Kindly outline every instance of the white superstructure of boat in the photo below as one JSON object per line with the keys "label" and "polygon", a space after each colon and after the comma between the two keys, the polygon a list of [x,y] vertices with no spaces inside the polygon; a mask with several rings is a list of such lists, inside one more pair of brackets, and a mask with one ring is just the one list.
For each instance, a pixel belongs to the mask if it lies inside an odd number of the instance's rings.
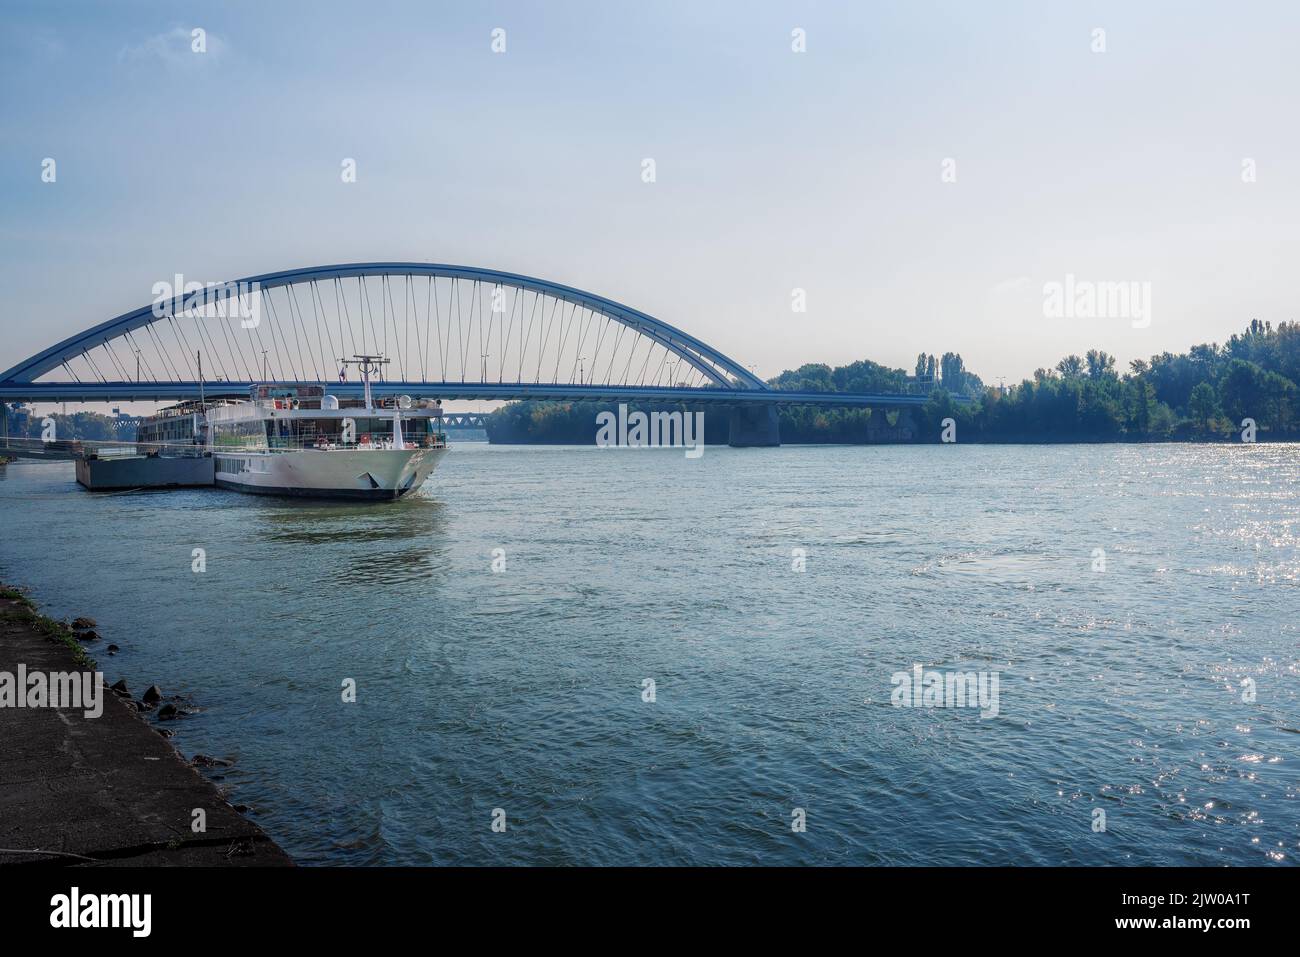
{"label": "white superstructure of boat", "polygon": [[[201,448],[214,459],[215,485],[243,492],[270,495],[381,500],[398,499],[421,486],[447,452],[440,401],[426,400],[417,403],[404,395],[377,403],[372,398],[369,373],[378,367],[374,357],[360,357],[365,386],[364,400],[342,403],[319,385],[260,383],[252,387],[249,401],[229,400],[187,407],[180,414],[167,409],[142,426],[138,443],[144,451],[153,451],[151,446],[175,448],[181,455]],[[172,435],[181,424],[192,425],[192,437]]]}

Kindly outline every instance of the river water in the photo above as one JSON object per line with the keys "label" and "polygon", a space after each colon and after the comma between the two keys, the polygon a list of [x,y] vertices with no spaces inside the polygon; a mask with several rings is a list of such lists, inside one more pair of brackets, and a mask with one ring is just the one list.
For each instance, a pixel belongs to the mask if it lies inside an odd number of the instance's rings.
{"label": "river water", "polygon": [[[1300,446],[1165,445],[710,448],[694,461],[673,450],[507,447],[460,443],[418,495],[390,505],[317,504],[209,490],[90,495],[74,484],[71,463],[16,463],[0,469],[0,580],[26,586],[49,615],[92,615],[120,655],[96,654],[109,679],[189,695],[199,712],[173,724],[179,749],[233,759],[219,782],[299,862],[361,864],[1283,864],[1300,859]],[[915,664],[944,676],[981,672],[995,708],[894,706]],[[342,701],[346,679],[356,682],[356,703]]]}

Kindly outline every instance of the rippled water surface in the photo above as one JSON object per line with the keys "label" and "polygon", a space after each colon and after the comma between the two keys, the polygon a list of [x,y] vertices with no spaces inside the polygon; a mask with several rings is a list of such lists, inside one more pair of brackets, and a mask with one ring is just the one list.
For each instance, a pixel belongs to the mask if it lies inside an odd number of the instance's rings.
{"label": "rippled water surface", "polygon": [[[93,616],[122,654],[98,657],[109,677],[188,694],[202,711],[175,724],[180,749],[235,759],[220,784],[302,863],[442,863],[1295,864],[1300,839],[1300,446],[712,448],[698,461],[674,451],[493,447],[458,444],[416,498],[385,505],[313,504],[208,490],[93,496],[73,484],[72,464],[18,463],[0,469],[0,580],[29,585],[48,614]],[[966,708],[893,708],[891,676],[913,668],[998,672],[998,716]],[[356,679],[357,703],[341,702],[343,679]],[[791,831],[793,809],[806,809],[807,832]],[[206,573],[191,572],[193,549],[206,550]],[[493,809],[505,810],[507,831],[491,831]],[[655,680],[655,702],[642,701],[643,679]],[[794,549],[806,549],[806,570],[794,572]],[[492,571],[494,549],[504,549],[504,571]]]}

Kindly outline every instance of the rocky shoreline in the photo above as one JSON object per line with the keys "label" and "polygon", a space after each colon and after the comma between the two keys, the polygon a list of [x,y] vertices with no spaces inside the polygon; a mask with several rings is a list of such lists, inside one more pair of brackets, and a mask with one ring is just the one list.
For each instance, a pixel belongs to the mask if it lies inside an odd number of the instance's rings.
{"label": "rocky shoreline", "polygon": [[[250,809],[229,803],[217,785],[200,774],[230,766],[229,760],[198,754],[187,760],[170,742],[173,732],[166,725],[194,712],[192,702],[152,685],[135,698],[124,680],[105,686],[86,647],[102,639],[92,618],[59,622],[43,616],[22,592],[0,585],[0,865],[39,863],[78,866],[241,866],[292,865],[292,861],[258,826],[243,815]],[[70,688],[73,676],[84,676],[87,700],[73,707],[54,701],[56,687]],[[111,656],[119,647],[108,643],[104,651]]]}

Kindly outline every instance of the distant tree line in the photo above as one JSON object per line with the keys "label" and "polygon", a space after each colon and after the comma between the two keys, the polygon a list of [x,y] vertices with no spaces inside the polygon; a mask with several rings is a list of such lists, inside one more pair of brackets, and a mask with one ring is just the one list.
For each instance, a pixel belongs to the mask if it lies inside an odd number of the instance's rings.
{"label": "distant tree line", "polygon": [[6,415],[7,434],[13,437],[38,439],[42,436],[43,421],[47,416],[55,421],[55,435],[60,439],[72,439],[110,441],[116,440],[133,441],[135,433],[135,418],[122,419],[104,414],[84,411],[70,414],[54,413],[38,414],[21,405],[7,404]]}
{"label": "distant tree line", "polygon": [[1090,441],[1219,439],[1238,435],[1246,418],[1254,421],[1260,438],[1300,438],[1300,324],[1285,321],[1277,326],[1253,320],[1242,334],[1234,335],[1222,346],[1213,343],[1194,346],[1185,354],[1164,353],[1130,363],[1129,372],[1118,373],[1112,355],[1092,349],[1083,357],[1068,355],[1050,369],[1038,369],[1032,378],[1005,390],[984,388],[977,403],[961,407],[943,390],[933,394],[921,413],[920,433],[925,441],[937,439],[941,419],[955,418],[961,440],[1018,441]]}
{"label": "distant tree line", "polygon": [[788,370],[767,381],[772,387],[788,391],[869,393],[874,392],[928,394],[939,386],[953,394],[974,396],[983,391],[984,386],[979,377],[965,369],[962,356],[949,352],[938,358],[922,353],[918,355],[914,375],[910,376],[902,369],[891,369],[869,360],[860,360],[851,364],[833,368],[823,363],[808,363],[793,371]]}
{"label": "distant tree line", "polygon": [[[507,404],[486,417],[484,423],[489,442],[503,444],[544,444],[595,445],[597,435],[596,416],[603,411],[616,411],[617,403],[602,401],[521,401]],[[706,410],[704,440],[706,444],[727,444],[729,432],[729,410],[714,406],[714,414]],[[688,411],[686,403],[628,403],[629,411],[656,412]]]}
{"label": "distant tree line", "polygon": [[[979,377],[966,369],[959,353],[920,354],[912,373],[865,360],[838,367],[811,363],[769,379],[771,387],[788,391],[927,394],[926,403],[903,414],[913,441],[938,442],[943,418],[955,419],[959,441],[1014,442],[1135,441],[1222,439],[1238,435],[1246,418],[1255,421],[1259,439],[1300,438],[1300,323],[1284,322],[1277,326],[1253,320],[1242,334],[1233,335],[1224,345],[1201,344],[1180,355],[1167,352],[1130,363],[1129,371],[1118,372],[1114,357],[1100,350],[1069,356],[1009,388],[986,387]],[[489,437],[494,442],[593,444],[596,413],[612,407],[606,402],[516,402],[494,412],[485,420]],[[901,440],[893,427],[900,417],[887,409],[843,409],[783,406],[779,414],[782,442],[839,443]],[[726,411],[706,409],[706,443],[726,443],[728,420]],[[682,404],[629,404],[643,411],[680,409]],[[957,396],[970,397],[972,402],[958,403]]]}

